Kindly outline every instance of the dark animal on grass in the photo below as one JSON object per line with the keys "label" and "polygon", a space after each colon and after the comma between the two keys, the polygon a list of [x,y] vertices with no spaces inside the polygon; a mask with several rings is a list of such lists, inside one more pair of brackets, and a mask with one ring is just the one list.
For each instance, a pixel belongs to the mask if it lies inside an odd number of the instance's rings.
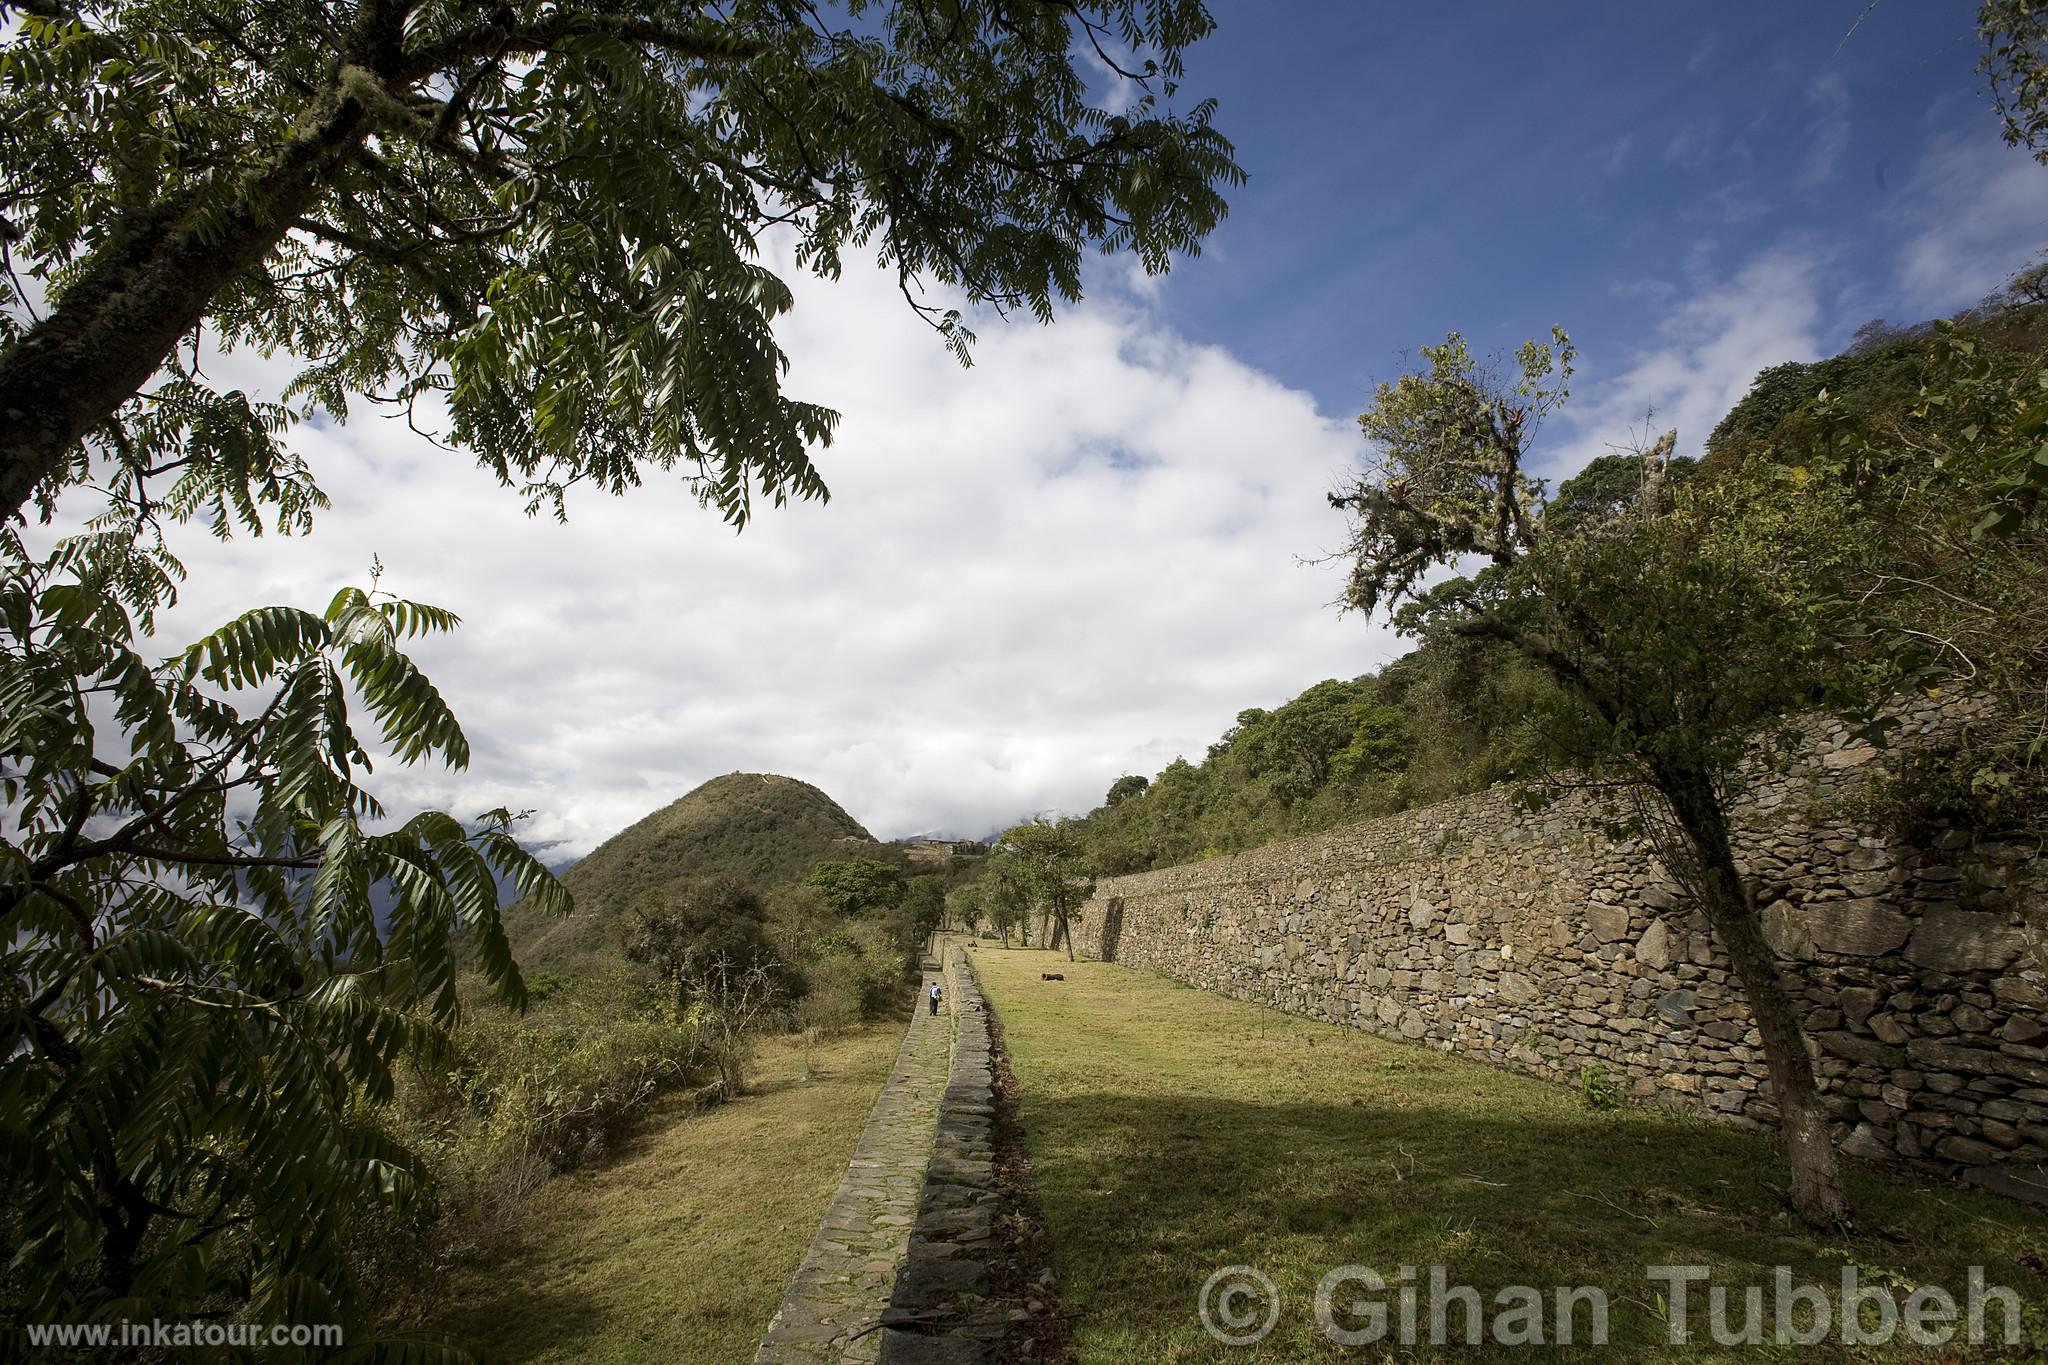
{"label": "dark animal on grass", "polygon": [[1065,979],[1062,973],[1041,973],[1041,979],[1045,981],[1062,981]]}

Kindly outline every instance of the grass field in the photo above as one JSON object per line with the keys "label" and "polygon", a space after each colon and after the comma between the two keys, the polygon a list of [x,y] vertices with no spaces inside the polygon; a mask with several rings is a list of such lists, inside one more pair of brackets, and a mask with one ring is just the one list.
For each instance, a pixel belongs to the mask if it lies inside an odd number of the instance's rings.
{"label": "grass field", "polygon": [[902,1038],[901,1021],[886,1021],[821,1043],[812,1056],[813,1077],[802,1079],[802,1053],[792,1039],[769,1039],[754,1070],[753,1093],[713,1110],[656,1115],[606,1164],[552,1180],[537,1194],[512,1239],[489,1263],[462,1267],[451,1277],[445,1307],[427,1326],[457,1334],[482,1350],[491,1362],[576,1362],[580,1365],[731,1365],[749,1360],[837,1185]]}
{"label": "grass field", "polygon": [[[1077,1314],[1075,1341],[1085,1363],[1425,1359],[1454,1355],[1427,1344],[1430,1265],[1444,1265],[1447,1283],[1478,1288],[1491,1334],[1504,1286],[1539,1288],[1545,1341],[1555,1341],[1555,1286],[1600,1286],[1609,1298],[1610,1348],[1585,1349],[1590,1310],[1578,1309],[1579,1346],[1535,1352],[1544,1360],[1776,1359],[1793,1348],[1712,1346],[1706,1283],[1692,1289],[1691,1346],[1674,1348],[1650,1265],[1702,1265],[1729,1291],[1728,1321],[1745,1325],[1744,1286],[1763,1288],[1762,1334],[1772,1336],[1774,1267],[1790,1266],[1795,1282],[1839,1286],[1842,1266],[1854,1262],[1860,1282],[1931,1283],[1965,1295],[1967,1265],[1983,1264],[1989,1284],[2014,1286],[2038,1328],[2048,1227],[2039,1211],[1933,1180],[1913,1182],[1853,1164],[1847,1174],[1861,1222],[1854,1238],[1807,1233],[1763,1186],[1784,1180],[1782,1154],[1772,1139],[1657,1110],[1592,1111],[1569,1089],[1180,986],[1144,972],[980,943],[974,952],[986,993],[1003,1018],[1065,1307]],[[1400,1266],[1415,1266],[1421,1346],[1339,1349],[1319,1329],[1311,1305],[1319,1278],[1340,1265],[1370,1266],[1393,1288],[1375,1296],[1353,1282],[1335,1302],[1379,1299],[1398,1330]],[[1281,1304],[1277,1327],[1255,1347],[1230,1349],[1209,1338],[1197,1315],[1197,1294],[1214,1270],[1250,1264],[1272,1278]],[[1822,1345],[1804,1353],[1823,1359],[1980,1360],[1905,1345],[1882,1349]],[[1454,1358],[1531,1357],[1527,1347],[1498,1346]],[[1450,1340],[1463,1340],[1463,1309],[1451,1309]],[[1339,1328],[1367,1329],[1368,1319],[1339,1314]],[[1532,1325],[1526,1316],[1505,1325],[1504,1340]],[[1065,982],[1041,982],[1039,972],[1058,968]]]}

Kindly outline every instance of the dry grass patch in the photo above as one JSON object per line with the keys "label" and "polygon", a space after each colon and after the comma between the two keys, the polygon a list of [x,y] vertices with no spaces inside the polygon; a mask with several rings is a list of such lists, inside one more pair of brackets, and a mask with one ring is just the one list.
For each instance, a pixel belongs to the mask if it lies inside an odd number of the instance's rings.
{"label": "dry grass patch", "polygon": [[752,1073],[752,1093],[717,1108],[695,1113],[677,1103],[656,1111],[606,1165],[556,1178],[535,1195],[518,1225],[487,1262],[461,1266],[450,1276],[445,1304],[426,1325],[472,1341],[493,1362],[575,1362],[579,1365],[725,1365],[749,1359],[839,1182],[902,1038],[902,1021],[889,1020],[819,1042],[810,1057],[811,1077],[805,1080],[803,1048],[794,1037],[765,1040]]}

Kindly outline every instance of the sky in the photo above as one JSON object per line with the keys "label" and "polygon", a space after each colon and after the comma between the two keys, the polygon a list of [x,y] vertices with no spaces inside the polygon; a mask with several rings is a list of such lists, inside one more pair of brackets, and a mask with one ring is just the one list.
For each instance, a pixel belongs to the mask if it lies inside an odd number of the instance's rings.
{"label": "sky", "polygon": [[[372,786],[391,809],[531,809],[525,839],[566,860],[709,778],[731,771],[775,771],[817,783],[882,839],[933,831],[979,835],[1039,811],[1085,812],[1121,773],[1154,774],[1178,754],[1198,758],[1246,706],[1274,706],[1319,680],[1372,671],[1407,647],[1380,622],[1338,613],[1340,519],[1323,497],[1366,452],[1352,420],[1415,348],[1457,328],[1491,352],[1564,324],[1584,353],[1570,408],[1544,431],[1538,472],[1560,477],[1633,432],[1675,426],[1690,451],[1766,365],[1833,354],[1871,317],[1912,322],[1972,304],[2048,242],[2048,170],[2003,145],[1974,71],[1973,4],[1896,0],[1784,3],[1575,6],[1226,2],[1216,35],[1191,53],[1183,95],[1210,96],[1250,178],[1200,256],[1153,280],[1108,262],[1054,326],[979,318],[973,368],[961,369],[883,277],[859,266],[831,285],[800,275],[782,242],[765,248],[799,300],[779,333],[793,360],[788,391],[843,413],[838,440],[818,457],[832,500],[766,511],[740,536],[659,479],[624,499],[572,495],[568,524],[525,517],[519,497],[470,464],[371,414],[297,435],[334,503],[309,538],[179,542],[192,582],[162,629],[165,651],[252,604],[317,606],[380,561],[385,589],[455,610],[465,625],[414,654],[456,709],[475,751],[465,773],[381,765]],[[288,367],[234,356],[216,377],[275,392]]]}

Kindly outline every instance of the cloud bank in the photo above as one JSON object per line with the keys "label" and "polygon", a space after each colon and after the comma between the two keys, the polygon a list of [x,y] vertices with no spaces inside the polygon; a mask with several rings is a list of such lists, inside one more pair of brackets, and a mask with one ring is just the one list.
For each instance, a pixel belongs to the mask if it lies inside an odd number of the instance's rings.
{"label": "cloud bank", "polygon": [[[1360,450],[1354,428],[1217,348],[1192,345],[1158,322],[1138,296],[1112,289],[1046,329],[1028,321],[983,324],[973,367],[963,371],[905,306],[891,278],[855,269],[833,286],[810,281],[779,260],[800,301],[780,332],[793,360],[789,391],[843,411],[839,438],[822,456],[831,502],[767,509],[739,536],[663,478],[623,499],[572,495],[568,525],[524,517],[518,499],[468,462],[375,415],[298,434],[334,504],[308,539],[212,542],[190,527],[177,545],[192,571],[190,591],[165,624],[165,649],[259,601],[317,605],[380,559],[387,589],[460,612],[464,628],[417,653],[462,720],[476,752],[468,773],[381,768],[373,787],[394,811],[430,804],[463,813],[503,804],[536,812],[526,834],[570,857],[708,778],[733,770],[777,771],[818,783],[882,838],[932,829],[979,833],[1038,809],[1085,810],[1124,771],[1153,773],[1181,752],[1198,755],[1244,705],[1272,705],[1325,676],[1354,676],[1399,652],[1384,629],[1335,613],[1336,573],[1300,563],[1338,540],[1342,526],[1321,495]],[[275,389],[283,372],[235,358],[230,379]]]}

